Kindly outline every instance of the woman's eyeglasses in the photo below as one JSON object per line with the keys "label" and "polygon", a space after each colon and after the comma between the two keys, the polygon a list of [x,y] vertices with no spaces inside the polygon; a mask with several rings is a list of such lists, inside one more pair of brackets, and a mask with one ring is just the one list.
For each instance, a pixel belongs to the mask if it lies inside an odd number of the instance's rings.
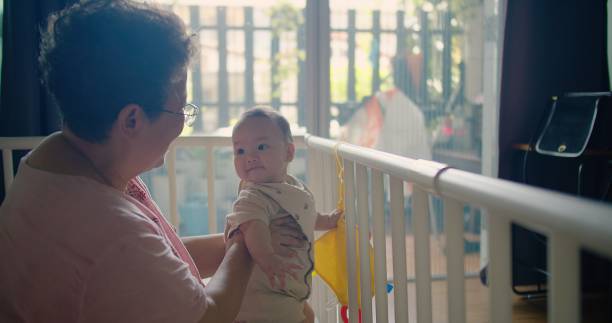
{"label": "woman's eyeglasses", "polygon": [[193,124],[199,112],[199,108],[196,104],[188,103],[182,108],[182,112],[176,112],[169,110],[165,109],[161,110],[164,112],[173,114],[178,115],[183,115],[184,117],[184,121],[186,126],[191,127]]}

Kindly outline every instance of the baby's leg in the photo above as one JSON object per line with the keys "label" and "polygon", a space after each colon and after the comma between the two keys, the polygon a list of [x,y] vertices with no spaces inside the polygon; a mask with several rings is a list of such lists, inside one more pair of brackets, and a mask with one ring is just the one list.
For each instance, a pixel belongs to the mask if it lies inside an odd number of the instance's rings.
{"label": "baby's leg", "polygon": [[304,323],[314,323],[315,319],[315,315],[313,310],[310,306],[308,302],[304,302],[304,308],[303,312],[306,318],[305,319],[303,322]]}

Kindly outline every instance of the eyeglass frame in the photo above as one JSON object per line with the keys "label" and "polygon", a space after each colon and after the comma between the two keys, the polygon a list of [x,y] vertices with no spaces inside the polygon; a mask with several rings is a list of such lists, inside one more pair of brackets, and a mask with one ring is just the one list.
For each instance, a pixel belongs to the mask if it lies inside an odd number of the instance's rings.
{"label": "eyeglass frame", "polygon": [[[161,111],[164,112],[177,115],[182,115],[184,118],[184,122],[186,126],[191,127],[193,124],[199,113],[200,107],[192,103],[188,103],[180,109],[184,112],[177,112],[166,109],[162,109]],[[193,108],[193,113],[188,113],[184,111],[189,108]]]}

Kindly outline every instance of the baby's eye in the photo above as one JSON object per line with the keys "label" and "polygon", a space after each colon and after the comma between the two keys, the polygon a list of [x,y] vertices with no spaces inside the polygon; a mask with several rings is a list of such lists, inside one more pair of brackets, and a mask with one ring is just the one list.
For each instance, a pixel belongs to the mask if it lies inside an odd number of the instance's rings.
{"label": "baby's eye", "polygon": [[261,151],[266,150],[269,146],[266,144],[259,144],[257,148],[257,149]]}
{"label": "baby's eye", "polygon": [[235,155],[243,155],[245,152],[245,150],[241,148],[239,148],[235,150]]}

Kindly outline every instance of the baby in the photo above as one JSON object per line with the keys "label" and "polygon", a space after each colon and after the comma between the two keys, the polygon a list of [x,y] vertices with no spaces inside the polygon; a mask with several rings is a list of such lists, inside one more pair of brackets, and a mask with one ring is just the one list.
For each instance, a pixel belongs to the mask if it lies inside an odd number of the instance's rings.
{"label": "baby", "polygon": [[[240,322],[288,322],[314,322],[314,314],[307,302],[311,289],[311,273],[314,267],[313,258],[313,242],[314,230],[326,230],[335,228],[341,212],[336,210],[329,214],[320,214],[316,212],[313,195],[301,181],[287,173],[288,164],[294,159],[295,150],[289,125],[284,117],[272,109],[261,107],[257,107],[243,113],[234,128],[232,134],[235,170],[241,180],[238,197],[233,206],[233,212],[227,216],[226,237],[239,228],[243,234],[249,251],[257,264],[250,279],[241,309],[236,320]],[[269,222],[274,219],[286,217],[299,226],[303,234],[304,243],[302,248],[294,248],[294,258],[281,258],[273,249],[270,242]]]}

